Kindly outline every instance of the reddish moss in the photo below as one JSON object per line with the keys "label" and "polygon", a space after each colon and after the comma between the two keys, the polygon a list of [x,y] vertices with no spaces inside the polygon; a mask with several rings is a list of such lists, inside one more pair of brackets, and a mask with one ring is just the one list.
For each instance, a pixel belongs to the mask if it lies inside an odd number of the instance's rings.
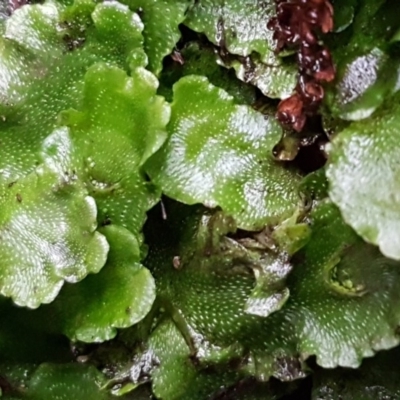
{"label": "reddish moss", "polygon": [[268,28],[274,30],[274,38],[277,42],[277,52],[285,48],[295,48],[297,52],[297,60],[299,68],[299,77],[295,92],[290,98],[282,100],[278,107],[277,117],[281,124],[298,132],[303,129],[308,116],[316,114],[324,96],[323,82],[331,82],[335,76],[335,69],[330,52],[318,39],[318,34],[330,32],[333,28],[333,8],[329,0],[276,0],[277,16],[269,21]]}

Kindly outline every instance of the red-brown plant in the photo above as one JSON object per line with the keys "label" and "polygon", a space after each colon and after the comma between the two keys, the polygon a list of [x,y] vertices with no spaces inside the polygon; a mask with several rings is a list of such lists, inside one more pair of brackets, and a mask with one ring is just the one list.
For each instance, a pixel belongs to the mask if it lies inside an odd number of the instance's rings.
{"label": "red-brown plant", "polygon": [[331,32],[333,28],[333,8],[329,0],[276,0],[277,16],[269,21],[268,28],[274,31],[274,38],[277,42],[277,51],[287,48],[297,50],[297,60],[299,68],[299,76],[294,95],[281,101],[278,107],[277,117],[281,124],[298,132],[303,129],[308,116],[315,114],[319,107],[324,96],[324,89],[321,83],[333,81],[335,74],[335,68],[329,50],[319,41],[318,34]]}

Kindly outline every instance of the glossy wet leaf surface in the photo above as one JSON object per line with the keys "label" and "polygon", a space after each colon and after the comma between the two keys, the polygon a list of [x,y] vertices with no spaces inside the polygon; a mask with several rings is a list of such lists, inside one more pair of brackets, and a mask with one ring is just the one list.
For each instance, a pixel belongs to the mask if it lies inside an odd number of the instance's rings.
{"label": "glossy wet leaf surface", "polygon": [[[319,205],[312,215],[312,234],[309,242],[293,259],[293,271],[287,282],[291,295],[284,308],[270,317],[265,324],[273,331],[278,330],[279,334],[271,335],[272,342],[295,343],[298,350],[304,356],[315,354],[319,365],[330,368],[340,365],[354,368],[359,365],[363,357],[373,356],[375,350],[394,347],[398,342],[396,328],[400,315],[400,309],[390,306],[398,301],[399,279],[398,263],[383,257],[375,247],[363,243],[343,221],[338,210],[330,203]],[[278,329],[277,322],[278,318],[284,318],[282,324]]]}
{"label": "glossy wet leaf surface", "polygon": [[339,207],[346,221],[366,240],[379,246],[381,250],[385,255],[396,259],[400,259],[400,238],[398,234],[400,221],[400,210],[398,206],[398,168],[399,150],[397,143],[400,104],[398,96],[387,102],[371,119],[354,123],[342,131],[333,143],[330,153],[330,162],[327,173],[330,184],[330,196]]}
{"label": "glossy wet leaf surface", "polygon": [[224,371],[223,365],[221,371],[217,369],[199,371],[195,364],[190,360],[190,350],[181,334],[175,325],[171,320],[166,320],[153,333],[149,341],[149,349],[153,356],[157,358],[159,364],[155,368],[152,373],[153,385],[153,391],[156,396],[168,400],[188,399],[201,400],[219,392],[221,387],[228,386],[234,383],[239,376],[233,371]]}
{"label": "glossy wet leaf surface", "polygon": [[97,273],[104,265],[109,248],[107,241],[103,235],[95,231],[97,226],[97,210],[94,200],[81,185],[74,183],[68,176],[55,174],[47,168],[43,167],[1,189],[0,234],[2,238],[0,246],[2,256],[0,264],[0,291],[2,295],[12,298],[16,304],[35,308],[42,303],[49,303],[56,297],[65,281],[72,283],[82,280],[88,273]]}
{"label": "glossy wet leaf surface", "polygon": [[[250,254],[246,254],[246,249],[234,241],[224,238],[224,234],[235,230],[235,226],[220,214],[213,217],[204,213],[202,208],[192,208],[171,204],[166,206],[167,215],[180,216],[169,221],[153,223],[153,230],[147,233],[150,243],[149,256],[145,261],[156,280],[156,285],[160,298],[180,310],[187,323],[200,333],[198,346],[206,348],[211,344],[218,346],[228,346],[241,337],[243,330],[251,329],[250,323],[256,319],[255,315],[246,314],[244,308],[255,282],[254,273],[246,264],[243,258],[249,263],[253,261]],[[152,239],[157,237],[157,231],[166,239],[151,247]],[[207,355],[209,350],[199,351]],[[174,260],[179,259],[179,266]],[[204,336],[204,343],[200,340]]]}
{"label": "glossy wet leaf surface", "polygon": [[[114,3],[110,5],[99,5],[94,10],[94,4],[89,3],[89,7],[78,4],[71,10],[53,2],[19,9],[8,21],[5,36],[1,40],[1,61],[0,70],[2,71],[1,102],[0,108],[2,116],[1,126],[2,148],[0,166],[2,182],[10,182],[32,171],[41,160],[38,155],[43,141],[58,124],[57,116],[63,110],[80,106],[85,71],[95,62],[102,61],[124,66],[134,50],[136,55],[140,52],[142,23],[127,9],[122,8]],[[102,46],[102,37],[107,36],[111,30],[113,39],[108,43],[112,49]],[[64,13],[70,27],[60,31],[59,25],[63,20]],[[88,26],[82,24],[82,12],[85,22],[88,18]],[[119,29],[114,28],[120,24]]]}
{"label": "glossy wet leaf surface", "polygon": [[189,76],[181,79],[174,87],[174,97],[171,120],[168,126],[169,140],[156,156],[147,163],[147,170],[153,180],[160,185],[166,195],[188,204],[202,203],[209,207],[220,206],[228,214],[232,215],[236,220],[239,228],[250,230],[260,229],[267,223],[276,223],[294,213],[301,205],[297,187],[299,176],[274,160],[271,153],[273,145],[279,140],[281,131],[273,116],[264,116],[247,106],[235,106],[234,99],[225,92],[211,85],[205,77]]}
{"label": "glossy wet leaf surface", "polygon": [[[337,73],[334,81],[324,86],[325,102],[303,133],[284,132],[275,117],[278,101],[291,95],[297,79],[296,47],[275,53],[274,32],[267,29],[269,20],[286,7],[323,7],[321,2],[254,0],[127,0],[123,1],[53,0],[25,5],[25,0],[12,0],[0,5],[0,318],[0,394],[6,399],[125,399],[303,400],[396,400],[399,396],[396,382],[398,350],[372,357],[378,351],[399,345],[400,301],[398,201],[398,153],[400,50],[399,4],[397,0],[334,0],[334,32],[317,36],[333,55]],[[317,8],[306,15],[311,21]]]}
{"label": "glossy wet leaf surface", "polygon": [[109,381],[105,374],[101,373],[95,366],[91,365],[75,363],[62,364],[52,363],[33,364],[19,363],[0,364],[0,372],[2,379],[2,398],[9,400],[17,399],[40,400],[46,399],[63,400],[74,398],[78,400],[94,399],[98,400],[109,400],[119,398],[126,399],[147,400],[151,399],[151,393],[148,387],[143,386],[135,389],[130,393],[115,395],[112,394],[113,390],[109,386]]}
{"label": "glossy wet leaf surface", "polygon": [[42,364],[35,372],[29,382],[28,391],[28,398],[34,400],[45,399],[45,398],[57,400],[68,400],[72,398],[92,400],[101,400],[109,398],[107,392],[101,389],[101,385],[105,383],[104,377],[97,369],[92,366],[88,366],[76,364],[57,365],[55,364]]}
{"label": "glossy wet leaf surface", "polygon": [[149,59],[149,69],[158,76],[162,68],[162,64],[164,57],[171,53],[181,36],[178,26],[184,21],[186,12],[192,3],[192,0],[124,0],[123,2],[129,5],[133,10],[138,11],[145,26],[143,34],[145,39],[145,49]]}
{"label": "glossy wet leaf surface", "polygon": [[[14,299],[17,304],[35,308],[54,299],[65,281],[72,283],[82,280],[88,273],[97,273],[104,264],[109,247],[104,237],[96,231],[97,221],[109,223],[110,218],[137,234],[145,218],[145,212],[156,200],[159,195],[146,181],[139,171],[140,164],[160,147],[166,136],[164,128],[169,116],[168,108],[161,99],[154,96],[158,83],[154,76],[142,68],[146,61],[142,48],[142,22],[128,8],[117,3],[95,4],[89,1],[80,1],[69,7],[52,2],[19,9],[7,22],[5,36],[2,40],[2,88],[1,155],[2,229],[3,263],[1,275],[1,293]],[[85,138],[79,128],[79,121],[73,120],[80,139],[72,141],[65,127],[54,131],[57,126],[68,122],[67,113],[60,120],[59,113],[72,107],[85,109],[82,114],[72,113],[89,131]],[[140,120],[141,137],[136,132],[136,142],[126,147],[130,130],[127,120],[134,112],[128,108],[145,100],[149,108],[136,106],[136,121]],[[90,140],[90,133],[97,130],[114,136],[115,149],[106,149],[106,142],[98,136],[98,148]],[[130,97],[136,97],[125,105],[125,114],[112,114],[111,103],[116,107]],[[109,157],[120,152],[123,146],[125,154],[125,166],[117,165]],[[121,69],[112,69],[111,64],[133,68],[131,81]],[[100,61],[109,63],[93,66],[93,73],[84,74],[91,65]],[[136,205],[127,217],[127,206],[136,199]],[[101,44],[105,37],[112,37],[108,47]],[[116,88],[122,88],[128,84],[125,93],[115,93]],[[114,127],[112,118],[120,119],[120,127]],[[98,149],[97,157],[91,159],[90,152]],[[125,183],[134,194],[126,194]],[[107,67],[113,71],[106,79]],[[107,84],[113,91],[100,87]],[[148,135],[141,135],[144,128]],[[118,169],[119,176],[112,175]]]}
{"label": "glossy wet leaf surface", "polygon": [[275,2],[270,0],[258,0],[234,1],[226,2],[222,0],[199,0],[189,11],[185,23],[189,28],[206,35],[211,42],[222,49],[223,56],[221,62],[234,69],[238,78],[259,88],[265,96],[273,98],[285,98],[290,96],[295,87],[297,70],[293,60],[287,61],[283,60],[274,53],[276,44],[273,38],[273,32],[267,29],[267,22],[275,16]]}
{"label": "glossy wet leaf surface", "polygon": [[[391,0],[374,2],[363,0],[352,19],[351,24],[344,32],[332,36],[333,57],[337,68],[337,77],[335,85],[328,90],[327,99],[333,114],[345,120],[357,120],[368,118],[383,102],[386,97],[398,90],[399,70],[399,58],[396,51],[392,51],[390,40],[399,26],[399,22],[395,15],[398,6],[396,1]],[[347,2],[346,7],[350,13],[354,4]],[[345,16],[337,16],[342,19]],[[340,4],[336,7],[340,8]]]}
{"label": "glossy wet leaf surface", "polygon": [[282,308],[290,296],[290,291],[286,285],[286,279],[291,271],[292,267],[285,256],[278,257],[275,255],[271,256],[265,255],[265,258],[260,261],[259,265],[252,267],[256,278],[255,286],[246,301],[244,310],[248,314],[266,317]]}
{"label": "glossy wet leaf surface", "polygon": [[[396,328],[400,319],[400,310],[391,306],[398,301],[399,286],[398,281],[400,272],[398,263],[383,257],[375,247],[363,243],[343,222],[338,211],[331,203],[319,205],[313,214],[311,239],[292,261],[293,269],[285,283],[291,294],[281,309],[264,318],[244,313],[245,306],[254,287],[254,278],[249,267],[254,260],[249,251],[246,258],[240,255],[240,246],[226,238],[219,242],[215,238],[227,232],[225,228],[207,228],[211,238],[199,242],[208,244],[205,250],[192,250],[198,240],[190,229],[176,234],[181,244],[174,248],[171,239],[164,244],[162,250],[150,247],[150,255],[146,263],[154,275],[160,296],[179,312],[179,321],[181,332],[192,340],[200,360],[205,359],[215,352],[236,358],[238,354],[233,345],[237,344],[254,352],[254,356],[263,366],[247,366],[252,372],[267,375],[274,374],[282,379],[292,379],[302,373],[293,361],[299,354],[302,359],[316,354],[318,365],[330,368],[337,366],[357,367],[364,357],[372,356],[375,350],[394,347],[398,342]],[[197,218],[195,213],[188,217],[181,211],[180,226],[191,225]],[[173,257],[180,257],[179,267],[174,266]],[[219,243],[224,251],[219,254],[215,243]],[[294,367],[283,368],[285,362]]]}
{"label": "glossy wet leaf surface", "polygon": [[397,86],[397,82],[399,78],[399,60],[390,58],[384,51],[378,48],[374,48],[360,56],[355,57],[351,62],[347,62],[345,70],[343,70],[336,87],[337,91],[333,107],[333,112],[341,118],[347,120],[358,120],[368,118],[382,103],[385,97],[393,92],[398,90]]}
{"label": "glossy wet leaf surface", "polygon": [[297,70],[296,66],[292,59],[282,59],[277,57],[267,63],[263,63],[258,56],[252,55],[245,58],[234,59],[226,64],[231,66],[235,71],[238,78],[244,82],[251,84],[258,88],[265,96],[275,99],[283,99],[288,97],[293,93],[296,84]]}
{"label": "glossy wet leaf surface", "polygon": [[267,29],[267,23],[275,14],[275,5],[273,1],[269,0],[249,0],[243,1],[235,0],[227,2],[222,0],[201,0],[196,2],[188,14],[185,24],[195,31],[204,33],[212,43],[225,48],[231,53],[243,56],[247,56],[254,52],[260,54],[263,61],[268,63],[273,55],[275,44],[272,38],[273,32]]}
{"label": "glossy wet leaf surface", "polygon": [[111,225],[101,230],[106,237],[111,247],[106,264],[101,273],[89,277],[79,284],[66,286],[52,305],[41,310],[43,315],[52,315],[52,330],[55,325],[71,339],[87,342],[100,342],[114,338],[118,328],[126,328],[138,322],[149,312],[155,297],[155,290],[154,281],[149,271],[140,264],[140,250],[135,236],[125,229],[120,227]]}
{"label": "glossy wet leaf surface", "polygon": [[[62,115],[63,124],[69,125],[69,130],[56,132],[48,141],[47,154],[58,151],[57,162],[66,162],[68,170],[74,170],[78,178],[85,182],[89,192],[95,198],[99,211],[98,219],[100,224],[119,224],[134,233],[139,233],[145,218],[145,212],[159,200],[160,192],[146,180],[144,175],[140,170],[141,165],[162,145],[166,138],[165,126],[169,118],[169,107],[161,97],[155,96],[157,81],[153,74],[142,68],[135,69],[130,77],[120,69],[102,64],[97,64],[88,70],[85,79],[84,95],[82,111],[69,110]],[[63,154],[63,148],[71,141],[71,161],[66,160]]]}

